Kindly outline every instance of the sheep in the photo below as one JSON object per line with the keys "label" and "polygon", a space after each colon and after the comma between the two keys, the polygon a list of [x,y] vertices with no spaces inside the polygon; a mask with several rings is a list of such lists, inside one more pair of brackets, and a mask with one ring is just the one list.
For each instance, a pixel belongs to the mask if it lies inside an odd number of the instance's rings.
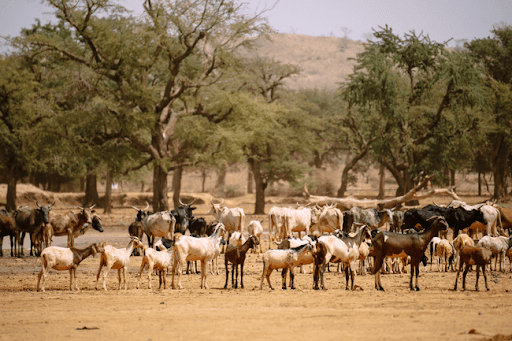
{"label": "sheep", "polygon": [[448,240],[444,239],[440,239],[442,240],[438,243],[435,253],[436,253],[438,268],[438,272],[441,272],[441,263],[445,264],[444,265],[444,271],[447,272],[448,270],[448,266],[449,260],[454,254],[454,250],[451,244]]}
{"label": "sheep", "polygon": [[[410,290],[414,290],[419,291],[418,281],[419,265],[426,249],[432,238],[437,235],[439,231],[447,229],[448,225],[443,217],[435,216],[428,220],[433,220],[432,224],[420,233],[403,234],[390,232],[380,231],[372,238],[372,244],[374,248],[375,256],[375,265],[373,273],[375,276],[375,289],[384,291],[380,279],[380,273],[384,258],[387,256],[396,257],[405,254],[411,256],[411,267]],[[416,276],[416,285],[413,287],[413,277]]]}
{"label": "sheep", "polygon": [[[495,257],[496,255],[495,266],[494,270],[497,270],[497,262],[499,256],[500,271],[505,271],[505,258],[507,250],[511,247],[512,243],[512,238],[504,236],[496,237],[484,236],[478,241],[477,245],[480,246],[485,247],[490,250]],[[489,269],[492,270],[492,262]]]}
{"label": "sheep", "polygon": [[465,284],[466,276],[469,270],[472,265],[477,265],[476,276],[476,284],[475,288],[478,292],[479,271],[481,266],[485,282],[485,286],[488,291],[487,278],[485,270],[485,265],[491,262],[492,253],[489,249],[479,246],[464,246],[460,252],[460,260],[459,267],[457,271],[455,285],[453,290],[456,291],[457,289],[457,283],[459,276],[459,274],[465,264],[466,265],[465,269],[463,273],[463,290],[465,290]]}
{"label": "sheep", "polygon": [[272,249],[268,250],[262,255],[263,267],[263,271],[260,284],[260,290],[262,290],[263,282],[266,277],[271,290],[274,290],[270,281],[270,275],[274,269],[283,269],[282,274],[282,289],[286,291],[286,281],[287,271],[284,270],[289,268],[290,274],[290,288],[295,290],[293,268],[302,264],[303,258],[307,252],[315,253],[315,248],[312,244],[308,243],[297,247],[283,250],[281,249]]}
{"label": "sheep", "polygon": [[97,253],[101,253],[105,252],[104,247],[96,243],[94,243],[83,249],[79,249],[74,247],[68,248],[53,246],[48,247],[43,250],[40,257],[42,264],[42,268],[38,276],[37,291],[45,292],[45,284],[48,273],[52,268],[59,271],[69,270],[70,274],[70,290],[74,289],[79,290],[76,278],[76,270],[79,264],[85,259],[91,255],[95,257]]}
{"label": "sheep", "polygon": [[320,287],[325,290],[324,279],[324,275],[325,269],[329,263],[339,261],[345,264],[346,284],[346,290],[349,290],[349,273],[351,280],[351,290],[355,290],[354,281],[356,266],[356,261],[359,257],[359,246],[369,233],[369,229],[367,225],[363,225],[354,237],[339,238],[331,235],[324,235],[318,238],[317,247],[318,252],[322,252],[323,254],[320,258],[324,259],[322,264],[316,264],[314,278],[314,289],[319,290],[319,285],[318,281],[320,281]]}
{"label": "sheep", "polygon": [[[261,254],[262,250],[261,237],[263,233],[263,228],[260,221],[256,220],[251,220],[249,223],[248,227],[247,227],[249,235],[253,235],[257,238],[259,246],[259,252],[257,253]],[[252,252],[254,253],[257,251],[256,248],[252,248]]]}
{"label": "sheep", "polygon": [[[144,247],[143,252],[143,257],[137,283],[137,290],[139,287],[142,274],[143,271],[146,266],[148,267],[148,288],[151,289],[151,275],[154,269],[159,272],[159,289],[160,289],[163,281],[164,287],[166,290],[166,280],[167,268],[171,265],[172,257],[172,248],[168,250],[164,248],[164,250],[160,251],[150,248]],[[156,248],[156,242],[155,245]]]}
{"label": "sheep", "polygon": [[[219,248],[221,233],[225,233],[226,231],[224,224],[218,222],[212,235],[208,237],[197,238],[180,234],[180,233],[175,234],[174,239],[174,251],[173,256],[174,258],[172,274],[172,288],[175,289],[174,279],[176,272],[178,275],[178,285],[179,289],[183,289],[181,282],[182,267],[188,260],[193,261],[201,260],[201,283],[200,288],[208,289],[207,280],[207,275],[208,271],[207,267],[215,256],[217,248]],[[178,263],[181,266],[178,268]]]}
{"label": "sheep", "polygon": [[110,245],[106,245],[106,241],[102,245],[106,251],[102,254],[97,275],[96,288],[97,290],[97,287],[102,268],[103,266],[107,267],[103,275],[103,289],[107,291],[106,283],[106,279],[108,272],[112,269],[118,269],[118,279],[119,281],[118,288],[119,291],[121,287],[121,270],[123,271],[124,289],[127,290],[126,277],[126,273],[130,257],[134,248],[142,248],[143,246],[142,242],[137,237],[131,236],[130,239],[131,239],[126,248],[119,249],[114,247]]}
{"label": "sheep", "polygon": [[[229,270],[228,272],[228,263],[232,263],[232,270],[231,274],[232,280],[232,287],[238,288],[238,265],[240,265],[241,288],[244,288],[243,281],[243,270],[246,254],[249,249],[254,249],[256,245],[260,243],[256,236],[250,235],[246,242],[243,245],[239,246],[228,245],[226,249],[224,257],[225,261],[226,279],[224,289],[228,288],[227,287]],[[236,268],[236,274],[235,279],[233,279],[235,270]]]}

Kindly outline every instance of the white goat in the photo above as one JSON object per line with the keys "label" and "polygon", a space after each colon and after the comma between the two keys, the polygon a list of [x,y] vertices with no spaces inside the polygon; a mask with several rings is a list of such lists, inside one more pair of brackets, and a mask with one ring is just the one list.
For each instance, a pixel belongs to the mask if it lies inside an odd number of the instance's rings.
{"label": "white goat", "polygon": [[171,265],[172,257],[172,248],[166,251],[164,246],[164,250],[160,251],[150,248],[145,248],[137,284],[137,290],[139,287],[142,274],[143,271],[146,266],[148,267],[148,288],[151,289],[151,275],[154,269],[159,271],[159,289],[160,289],[163,281],[164,287],[166,290],[166,276],[168,267]]}
{"label": "white goat", "polygon": [[220,243],[220,234],[226,232],[224,224],[218,222],[212,235],[208,237],[199,238],[183,235],[179,233],[175,234],[174,249],[174,258],[172,276],[172,288],[175,289],[174,278],[175,274],[178,273],[178,287],[182,290],[181,280],[182,266],[188,261],[201,261],[201,289],[208,289],[207,280],[207,275],[208,271],[207,267],[213,259],[216,253],[216,250]]}
{"label": "white goat", "polygon": [[105,241],[102,245],[105,250],[101,257],[99,268],[97,275],[96,288],[97,290],[97,287],[102,268],[103,266],[107,267],[103,275],[103,289],[107,291],[106,283],[106,279],[108,272],[112,269],[118,269],[118,278],[119,282],[118,287],[118,291],[121,287],[121,269],[123,272],[124,287],[127,291],[126,274],[129,261],[130,257],[134,248],[142,248],[143,244],[137,237],[131,236],[130,239],[131,239],[126,248],[119,249],[114,247],[110,245],[104,245],[107,243]]}
{"label": "white goat", "polygon": [[[505,271],[505,259],[506,253],[512,244],[512,238],[504,236],[497,237],[483,236],[479,241],[477,245],[484,247],[492,251],[492,255],[496,257],[494,270],[497,270],[497,262],[499,256],[500,267],[500,271]],[[492,269],[492,261],[490,267]]]}
{"label": "white goat", "polygon": [[317,256],[322,261],[315,269],[314,280],[315,284],[313,288],[318,289],[320,280],[320,288],[325,289],[323,274],[330,261],[334,262],[338,261],[345,264],[346,280],[346,289],[349,290],[349,273],[351,278],[351,289],[355,290],[354,281],[356,266],[356,261],[359,257],[359,247],[369,233],[368,226],[363,225],[359,230],[356,236],[352,237],[341,238],[331,235],[324,235],[318,238],[317,248],[318,252]]}
{"label": "white goat", "polygon": [[[261,236],[263,232],[263,228],[260,221],[256,220],[251,220],[249,223],[248,227],[247,227],[249,235],[254,235],[258,241],[259,245],[259,253],[262,253]],[[256,252],[256,248],[252,248],[252,252],[254,253]]]}
{"label": "white goat", "polygon": [[40,257],[42,264],[42,268],[38,276],[37,291],[45,291],[45,283],[49,272],[52,268],[59,271],[69,270],[70,274],[70,290],[74,289],[79,290],[76,278],[76,269],[81,262],[89,256],[104,252],[104,248],[96,243],[94,243],[83,249],[73,248],[67,248],[52,246],[45,248],[42,252]]}
{"label": "white goat", "polygon": [[[301,239],[293,238],[287,238],[282,240],[282,242],[274,242],[278,247],[278,249],[290,249],[298,247],[309,243],[315,246],[316,240],[314,241],[307,235]],[[305,265],[312,264],[314,261],[314,256],[310,253],[308,253],[303,256],[302,260],[300,273],[304,274],[306,273],[305,269]]]}
{"label": "white goat", "polygon": [[286,282],[287,270],[290,270],[290,288],[295,290],[293,268],[303,264],[304,256],[309,252],[315,252],[314,246],[309,243],[297,247],[289,249],[272,249],[268,250],[262,255],[263,267],[263,271],[260,284],[260,291],[262,288],[264,279],[267,278],[270,289],[274,290],[270,281],[270,275],[274,269],[282,269],[282,289],[286,290]]}

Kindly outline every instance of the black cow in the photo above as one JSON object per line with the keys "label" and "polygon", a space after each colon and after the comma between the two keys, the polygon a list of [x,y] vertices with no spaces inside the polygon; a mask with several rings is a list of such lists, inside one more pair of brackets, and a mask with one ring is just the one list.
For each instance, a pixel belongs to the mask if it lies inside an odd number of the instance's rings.
{"label": "black cow", "polygon": [[31,245],[30,256],[33,256],[32,247],[34,247],[36,256],[39,256],[42,250],[41,240],[42,238],[42,227],[49,223],[49,213],[52,207],[55,203],[46,206],[42,206],[35,202],[38,208],[32,209],[28,207],[22,207],[17,209],[14,214],[16,225],[16,238],[18,242],[18,257],[21,257],[23,249],[23,239],[22,234],[29,233],[31,237]]}
{"label": "black cow", "polygon": [[467,210],[461,207],[454,208],[450,207],[442,207],[435,205],[428,205],[421,209],[413,209],[407,210],[404,214],[404,224],[402,225],[402,229],[413,228],[419,223],[424,229],[430,225],[425,220],[433,216],[443,216],[448,224],[454,230],[453,237],[454,238],[458,237],[459,231],[469,227],[475,222],[479,222],[487,226],[487,222],[483,214],[480,210],[472,209],[474,210]]}
{"label": "black cow", "polygon": [[3,248],[2,248],[4,236],[10,236],[11,252],[11,257],[14,257],[14,253],[16,238],[16,232],[14,216],[11,213],[4,209],[0,209],[0,257],[3,257]]}
{"label": "black cow", "polygon": [[206,228],[207,224],[205,219],[201,217],[196,219],[191,220],[188,229],[191,235],[196,234],[194,235],[201,236],[205,236],[206,232]]}
{"label": "black cow", "polygon": [[175,232],[181,233],[183,234],[189,227],[190,221],[195,218],[192,211],[197,208],[191,206],[193,202],[189,204],[185,204],[179,201],[181,205],[169,212],[176,219]]}

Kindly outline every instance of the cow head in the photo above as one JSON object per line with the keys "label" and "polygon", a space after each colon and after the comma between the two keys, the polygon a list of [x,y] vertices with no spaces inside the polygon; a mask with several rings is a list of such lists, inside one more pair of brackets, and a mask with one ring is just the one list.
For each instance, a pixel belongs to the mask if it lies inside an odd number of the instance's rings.
{"label": "cow head", "polygon": [[140,209],[134,206],[131,207],[137,210],[137,215],[135,219],[135,221],[137,221],[142,222],[145,217],[146,217],[151,214],[149,213],[151,212],[147,211],[149,207],[149,203],[146,201],[147,206],[146,207],[145,209]]}
{"label": "cow head", "polygon": [[36,210],[41,217],[43,221],[44,226],[45,225],[49,223],[49,213],[52,207],[55,203],[45,206],[40,206],[36,200],[36,205],[38,208]]}
{"label": "cow head", "polygon": [[92,206],[88,208],[81,207],[77,207],[82,210],[80,214],[79,215],[79,219],[83,221],[84,221],[81,231],[82,233],[86,232],[84,230],[91,226],[96,230],[100,232],[103,232],[103,230],[99,216],[98,217],[94,208],[95,205]]}
{"label": "cow head", "polygon": [[213,199],[210,199],[211,205],[211,207],[209,211],[208,210],[208,214],[213,214],[211,215],[217,216],[221,213],[222,209],[222,205],[224,201],[222,198],[222,202],[218,204],[215,204],[213,201]]}

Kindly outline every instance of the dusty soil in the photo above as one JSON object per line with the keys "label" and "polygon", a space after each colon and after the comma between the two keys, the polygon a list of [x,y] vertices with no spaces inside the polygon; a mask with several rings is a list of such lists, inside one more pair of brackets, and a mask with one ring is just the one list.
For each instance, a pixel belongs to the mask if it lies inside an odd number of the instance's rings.
{"label": "dusty soil", "polygon": [[[335,340],[349,338],[353,340],[427,340],[440,339],[455,340],[511,339],[512,327],[508,321],[512,310],[512,274],[493,271],[489,276],[490,291],[484,291],[483,277],[480,281],[480,292],[475,292],[475,272],[468,274],[467,291],[452,291],[455,278],[455,272],[422,271],[419,280],[421,291],[412,293],[408,288],[409,274],[383,275],[382,281],[386,291],[382,292],[374,290],[374,276],[357,276],[356,283],[361,289],[346,292],[344,274],[326,273],[326,291],[312,291],[312,267],[306,267],[307,274],[296,274],[296,290],[281,290],[281,274],[274,272],[271,277],[275,290],[270,290],[265,282],[259,291],[262,262],[258,254],[248,254],[244,275],[245,289],[224,289],[225,274],[222,254],[219,261],[221,274],[208,276],[209,290],[200,290],[200,275],[182,275],[183,290],[170,289],[171,275],[168,276],[168,289],[158,289],[158,277],[152,276],[153,289],[148,289],[146,271],[143,275],[140,289],[135,289],[142,257],[132,257],[127,276],[128,290],[117,290],[117,272],[111,271],[107,278],[108,291],[95,289],[99,257],[86,259],[78,269],[79,292],[69,291],[69,272],[50,271],[45,293],[35,292],[40,263],[34,256],[18,259],[9,257],[10,245],[4,240],[4,256],[0,261],[0,340],[122,339],[151,340],[173,339],[196,340],[219,340],[262,339],[272,340],[295,339]],[[118,247],[125,247],[129,240],[126,227],[133,218],[135,212],[131,209],[119,209],[109,216],[103,216],[105,233],[90,231],[77,239],[77,246],[106,241]],[[200,205],[197,211],[198,215],[206,215],[207,205]],[[54,238],[54,245],[65,246],[65,238]],[[254,218],[264,219],[264,216],[249,216],[247,221]],[[268,248],[268,238],[264,238],[264,249]],[[506,335],[500,339],[497,334]]]}

